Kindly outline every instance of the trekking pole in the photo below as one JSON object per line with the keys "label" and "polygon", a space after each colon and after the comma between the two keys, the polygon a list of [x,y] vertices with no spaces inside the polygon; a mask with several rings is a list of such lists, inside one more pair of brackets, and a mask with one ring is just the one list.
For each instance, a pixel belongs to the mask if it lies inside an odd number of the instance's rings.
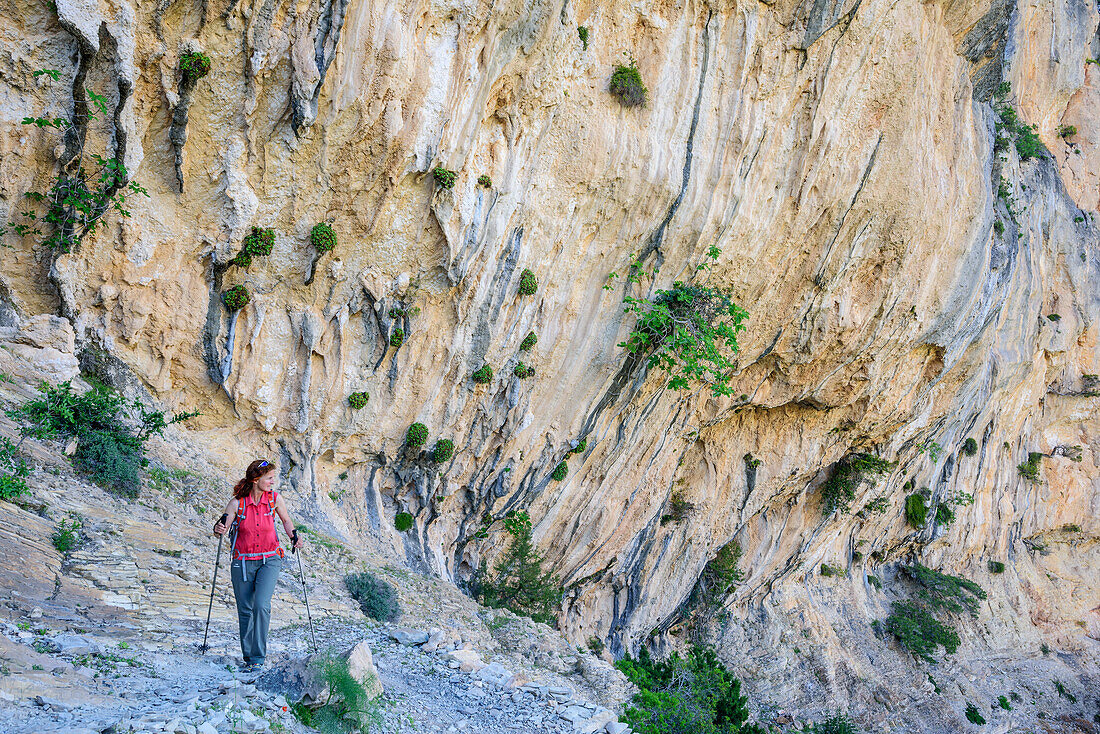
{"label": "trekking pole", "polygon": [[206,620],[206,628],[204,632],[204,639],[199,651],[204,654],[207,649],[207,637],[208,633],[213,601],[216,587],[216,581],[218,569],[220,562],[220,556],[224,534],[219,536],[219,540],[213,579],[212,584],[210,602],[208,608],[208,614]]}
{"label": "trekking pole", "polygon": [[[308,599],[301,559],[301,555],[298,548],[292,546],[292,552],[296,554],[298,561],[300,575],[303,591],[303,596],[307,612],[313,645],[314,652],[317,652],[317,645],[312,620],[308,603]],[[297,546],[298,532],[296,528],[292,540],[293,546]]]}

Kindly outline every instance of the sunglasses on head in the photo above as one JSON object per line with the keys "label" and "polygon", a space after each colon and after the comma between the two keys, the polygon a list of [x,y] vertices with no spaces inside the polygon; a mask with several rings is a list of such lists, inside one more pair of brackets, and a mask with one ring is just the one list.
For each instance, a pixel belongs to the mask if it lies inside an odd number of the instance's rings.
{"label": "sunglasses on head", "polygon": [[256,468],[259,469],[269,466],[269,462],[265,460],[263,460],[258,464]]}

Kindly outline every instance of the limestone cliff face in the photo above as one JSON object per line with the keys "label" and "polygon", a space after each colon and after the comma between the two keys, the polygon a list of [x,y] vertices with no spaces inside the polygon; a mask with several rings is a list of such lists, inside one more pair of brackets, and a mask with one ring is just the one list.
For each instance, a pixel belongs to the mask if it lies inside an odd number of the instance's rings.
{"label": "limestone cliff face", "polygon": [[[755,2],[397,2],[390,0],[198,3],[58,0],[56,8],[13,0],[1,5],[0,206],[13,219],[27,190],[46,190],[64,154],[61,140],[19,122],[30,115],[69,115],[84,86],[106,96],[110,113],[88,123],[86,150],[119,157],[148,193],[70,253],[57,255],[9,232],[3,256],[3,315],[9,327],[43,312],[67,316],[86,360],[169,407],[202,410],[194,436],[228,465],[255,451],[276,454],[303,508],[345,534],[390,544],[414,566],[461,582],[501,545],[471,538],[486,517],[522,507],[536,520],[536,539],[568,584],[562,626],[579,642],[596,633],[622,652],[655,632],[666,643],[705,564],[730,539],[741,543],[745,574],[718,640],[754,690],[783,704],[842,702],[888,725],[942,730],[962,720],[925,691],[884,712],[875,690],[913,689],[914,663],[872,636],[868,622],[888,613],[893,564],[907,557],[979,580],[991,593],[983,624],[965,628],[953,695],[996,697],[993,670],[1017,680],[1037,674],[1040,641],[1058,646],[1084,685],[1095,685],[1100,627],[1100,419],[1097,415],[1100,137],[1097,8],[1083,0]],[[709,281],[730,290],[750,314],[732,382],[737,400],[673,390],[617,347],[633,326],[621,299],[690,278],[712,244],[723,250]],[[899,465],[876,486],[861,484],[853,511],[884,495],[888,510],[823,518],[818,488],[836,461],[852,450],[872,450]],[[1012,146],[995,153],[994,90],[1005,80],[1022,121],[1034,124],[1050,155],[1022,162]],[[911,530],[901,513],[907,480],[938,498],[973,494],[951,526]],[[623,109],[605,89],[613,66],[634,57],[651,94],[646,108]],[[455,458],[440,466],[402,444],[413,420],[457,444]],[[276,228],[275,251],[245,269],[227,264],[252,226]],[[213,71],[182,97],[177,68],[183,51],[209,53]],[[308,231],[328,221],[340,237],[336,251],[317,258]],[[685,522],[660,523],[674,489],[696,507]],[[235,316],[221,307],[220,292],[244,283],[253,299]],[[1016,469],[1031,451],[1044,453],[1040,483],[1026,482]],[[459,172],[454,189],[436,188],[429,170],[437,164]],[[810,666],[786,645],[797,631],[813,640]],[[632,252],[653,275],[635,286],[624,281]],[[583,437],[564,482],[551,481],[550,470]],[[535,296],[516,293],[524,267],[540,279]],[[392,530],[396,511],[416,516],[412,533]],[[820,562],[849,569],[847,579],[821,579]],[[484,362],[496,371],[488,386],[469,379]],[[533,380],[511,376],[519,358],[537,369]],[[368,391],[367,407],[352,411],[347,394]],[[887,594],[872,594],[865,573],[887,581]],[[518,344],[533,330],[539,343],[521,357]],[[396,327],[408,335],[398,350],[388,345]],[[1005,561],[1006,574],[990,576],[987,561]],[[975,456],[959,453],[965,438],[977,441]],[[31,72],[57,68],[57,82]],[[576,27],[591,29],[586,50]]]}

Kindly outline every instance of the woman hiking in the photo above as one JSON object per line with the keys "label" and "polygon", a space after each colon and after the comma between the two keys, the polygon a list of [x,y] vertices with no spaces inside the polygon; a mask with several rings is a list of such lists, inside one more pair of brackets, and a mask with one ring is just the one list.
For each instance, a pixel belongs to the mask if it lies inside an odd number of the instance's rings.
{"label": "woman hiking", "polygon": [[[213,528],[214,535],[219,537],[229,530],[232,549],[231,577],[238,614],[240,640],[244,661],[243,672],[256,672],[262,669],[266,656],[267,639],[270,617],[270,602],[285,554],[280,544],[275,524],[275,513],[279,516],[295,550],[304,545],[294,528],[282,497],[272,489],[275,482],[274,465],[265,460],[257,460],[249,464],[244,478],[235,485],[232,500],[226,505],[225,512]],[[235,518],[229,525],[230,515]]]}

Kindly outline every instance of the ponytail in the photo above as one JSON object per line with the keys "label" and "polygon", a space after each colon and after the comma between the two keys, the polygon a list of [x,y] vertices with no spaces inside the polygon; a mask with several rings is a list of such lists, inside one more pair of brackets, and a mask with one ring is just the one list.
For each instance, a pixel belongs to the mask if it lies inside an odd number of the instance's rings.
{"label": "ponytail", "polygon": [[269,472],[274,470],[274,465],[265,460],[256,460],[249,464],[244,478],[239,481],[233,488],[233,498],[238,499],[246,497],[252,492],[253,486],[256,480]]}

